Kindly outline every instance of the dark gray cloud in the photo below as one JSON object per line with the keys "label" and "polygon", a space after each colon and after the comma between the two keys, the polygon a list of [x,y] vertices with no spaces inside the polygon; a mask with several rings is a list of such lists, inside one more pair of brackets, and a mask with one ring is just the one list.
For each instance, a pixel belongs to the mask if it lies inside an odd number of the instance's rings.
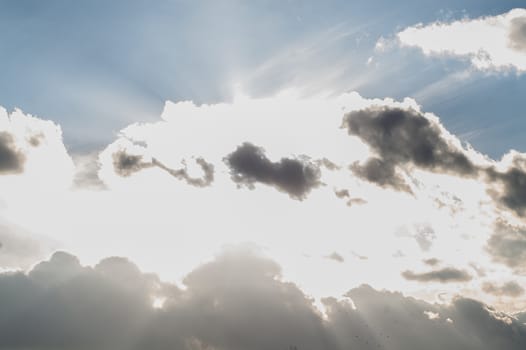
{"label": "dark gray cloud", "polygon": [[144,161],[142,155],[135,155],[129,154],[123,150],[119,150],[112,155],[114,169],[117,174],[124,177],[127,177],[141,170],[146,168],[150,168],[154,166],[151,161]]}
{"label": "dark gray cloud", "polygon": [[442,283],[455,282],[464,282],[469,281],[473,278],[470,274],[463,270],[458,269],[450,267],[440,269],[422,273],[416,273],[409,270],[405,271],[401,274],[404,278],[408,280],[412,280],[422,282],[438,282]]}
{"label": "dark gray cloud", "polygon": [[[343,125],[348,131],[350,135],[355,135],[367,143],[375,155],[362,164],[358,163],[351,164],[350,168],[356,176],[383,187],[389,187],[400,191],[411,192],[410,188],[401,175],[403,171],[408,171],[413,166],[432,172],[445,173],[457,176],[482,179],[487,185],[488,193],[492,196],[496,203],[523,218],[526,214],[526,160],[524,156],[518,153],[514,154],[510,167],[504,171],[498,170],[491,166],[477,165],[471,161],[464,149],[453,144],[437,122],[414,110],[383,106],[373,106],[368,108],[351,112],[345,115]],[[446,205],[440,201],[438,205]]]}
{"label": "dark gray cloud", "polygon": [[522,51],[526,51],[526,17],[516,17],[511,22],[511,26],[509,36],[509,43],[511,47],[517,50]]}
{"label": "dark gray cloud", "polygon": [[13,136],[9,133],[4,131],[5,132],[0,132],[0,175],[15,174],[23,172],[25,159],[25,155],[20,151],[17,148],[14,142]]}
{"label": "dark gray cloud", "polygon": [[526,214],[526,169],[526,159],[516,154],[513,158],[512,164],[506,171],[502,172],[498,171],[493,168],[487,168],[485,172],[489,188],[488,192],[498,204],[510,210],[520,217],[524,217]]}
{"label": "dark gray cloud", "polygon": [[525,291],[523,287],[514,281],[510,281],[500,285],[490,282],[483,282],[482,289],[484,292],[498,296],[504,296],[517,297],[523,295]]}
{"label": "dark gray cloud", "polygon": [[[0,273],[0,348],[21,349],[168,349],[213,349],[224,350],[311,349],[342,350],[346,349],[435,350],[449,349],[456,350],[523,350],[526,345],[526,327],[518,321],[475,300],[458,298],[450,305],[430,304],[392,292],[377,291],[366,285],[351,290],[346,294],[352,301],[327,298],[322,301],[327,310],[324,318],[314,306],[312,302],[295,284],[281,280],[279,266],[272,261],[249,252],[230,251],[192,271],[184,280],[185,289],[163,282],[154,274],[143,273],[127,259],[114,257],[103,260],[94,267],[83,267],[75,256],[65,253],[57,253],[28,273]],[[163,297],[164,303],[161,309],[152,307],[153,300]],[[431,319],[426,313],[437,315]]]}
{"label": "dark gray cloud", "polygon": [[119,175],[125,177],[129,176],[136,172],[140,171],[147,168],[158,167],[177,179],[185,181],[189,185],[197,187],[205,187],[210,185],[214,179],[214,166],[210,163],[206,162],[203,158],[196,158],[196,162],[203,172],[203,177],[193,177],[189,174],[185,163],[183,163],[184,167],[180,169],[174,169],[170,168],[155,158],[150,161],[144,161],[144,157],[141,155],[132,155],[127,153],[123,150],[119,150],[112,155],[113,159],[113,164],[115,172]]}
{"label": "dark gray cloud", "polygon": [[404,180],[396,171],[395,164],[374,157],[368,159],[363,165],[358,162],[353,163],[350,168],[353,173],[360,178],[376,184],[382,187],[388,187],[397,190],[412,193],[411,188],[406,184]]}
{"label": "dark gray cloud", "polygon": [[320,176],[320,171],[318,166],[303,159],[282,158],[279,162],[272,162],[267,158],[263,149],[252,144],[248,143],[244,143],[224,159],[231,170],[231,176],[234,181],[239,184],[254,188],[254,184],[258,182],[275,187],[277,189],[290,195],[293,199],[303,200],[311,190],[321,184],[319,180]]}
{"label": "dark gray cloud", "polygon": [[373,106],[368,108],[351,112],[345,115],[343,125],[348,131],[350,135],[354,135],[362,139],[372,150],[377,156],[367,161],[365,165],[353,164],[352,169],[357,175],[381,186],[387,186],[407,192],[408,188],[396,171],[398,167],[412,165],[429,171],[474,177],[478,174],[478,169],[462,151],[450,143],[436,122],[427,118],[421,113],[412,109],[406,109],[383,106]]}
{"label": "dark gray cloud", "polygon": [[494,230],[492,235],[489,239],[486,249],[492,256],[495,261],[502,263],[518,271],[526,271],[526,227],[516,226],[509,223],[503,220],[498,220],[495,224]]}

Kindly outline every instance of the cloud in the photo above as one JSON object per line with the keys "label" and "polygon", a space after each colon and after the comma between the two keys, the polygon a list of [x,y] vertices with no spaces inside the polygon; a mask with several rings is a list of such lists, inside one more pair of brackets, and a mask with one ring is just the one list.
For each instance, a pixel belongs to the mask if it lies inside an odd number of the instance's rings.
{"label": "cloud", "polygon": [[[59,349],[84,348],[113,349],[214,349],[227,350],[254,349],[316,349],[339,350],[354,348],[369,350],[383,348],[394,350],[440,349],[493,350],[504,348],[508,350],[523,349],[526,344],[526,327],[517,320],[477,301],[458,297],[451,304],[437,305],[406,297],[400,293],[378,291],[366,285],[349,290],[345,299],[323,298],[324,314],[314,306],[312,301],[294,283],[281,280],[280,268],[276,263],[254,252],[234,248],[193,270],[183,281],[185,289],[161,281],[155,274],[141,272],[130,260],[116,257],[104,259],[94,267],[82,266],[76,257],[63,252],[55,253],[50,259],[37,265],[28,273],[0,273],[1,308],[0,321],[0,348]],[[154,300],[163,299],[162,307],[154,307]]]}
{"label": "cloud", "polygon": [[422,282],[438,282],[442,283],[455,282],[464,282],[469,281],[473,278],[465,271],[450,267],[440,269],[436,270],[429,271],[431,272],[418,273],[408,270],[402,272],[402,275],[405,279],[410,280]]}
{"label": "cloud", "polygon": [[6,222],[0,222],[0,268],[14,269],[17,268],[27,268],[44,257],[51,252],[55,245],[48,239],[30,234],[21,228]]}
{"label": "cloud", "polygon": [[499,165],[507,168],[498,170],[491,166],[485,170],[486,178],[489,187],[488,192],[502,207],[507,208],[519,216],[524,216],[526,213],[526,155],[515,151],[511,151],[503,157]]}
{"label": "cloud", "polygon": [[509,281],[501,285],[498,285],[491,282],[484,282],[482,286],[482,290],[488,294],[492,294],[498,296],[502,296],[517,297],[523,295],[525,291],[524,288],[514,281]]}
{"label": "cloud", "polygon": [[113,159],[113,165],[116,173],[121,176],[127,177],[143,169],[153,167],[154,163],[151,161],[143,161],[143,155],[137,155],[129,154],[124,150],[119,150],[112,155]]}
{"label": "cloud", "polygon": [[328,259],[333,260],[337,262],[341,263],[345,262],[345,259],[341,255],[336,252],[333,252],[325,257]]}
{"label": "cloud", "polygon": [[356,163],[351,167],[355,174],[381,186],[388,186],[398,190],[410,192],[410,188],[396,171],[400,167],[413,166],[430,171],[468,177],[476,177],[478,169],[468,157],[455,139],[441,126],[436,118],[429,117],[414,109],[376,105],[364,109],[350,112],[344,116],[344,125],[350,134],[358,137],[369,146],[376,156],[370,159],[363,165]]}
{"label": "cloud", "polygon": [[[144,169],[156,167],[164,171],[179,180],[183,180],[189,185],[196,187],[205,187],[210,185],[214,180],[214,166],[199,157],[194,160],[203,173],[202,177],[194,177],[189,174],[186,163],[183,159],[183,168],[177,169],[172,169],[154,157],[146,155],[146,148],[135,145],[129,144],[121,146],[111,154],[112,162],[115,173],[122,177],[128,177]],[[133,152],[139,152],[136,154]]]}
{"label": "cloud", "polygon": [[526,13],[521,17],[512,18],[511,23],[509,37],[511,47],[517,50],[526,52]]}
{"label": "cloud", "polygon": [[2,195],[7,196],[11,192],[16,192],[22,189],[40,191],[44,188],[48,190],[52,189],[63,189],[70,186],[73,178],[73,163],[66,150],[62,141],[62,132],[60,127],[51,121],[41,119],[28,115],[17,109],[10,113],[0,106],[0,182],[5,185]]}
{"label": "cloud", "polygon": [[239,184],[245,185],[250,188],[254,188],[254,183],[258,182],[272,186],[279,190],[288,194],[294,199],[303,200],[312,189],[319,186],[320,171],[318,167],[304,159],[299,158],[295,159],[287,158],[283,158],[278,162],[273,162],[267,158],[263,149],[252,144],[245,142],[225,158],[225,161],[231,169],[232,180]]}
{"label": "cloud", "polygon": [[519,225],[514,225],[502,219],[496,221],[493,232],[487,243],[487,249],[495,261],[502,263],[518,271],[524,271],[526,268],[526,228]]}
{"label": "cloud", "polygon": [[23,167],[25,159],[25,157],[23,153],[16,149],[16,145],[14,144],[14,140],[12,135],[6,132],[0,132],[0,175],[21,173],[23,171]]}
{"label": "cloud", "polygon": [[420,48],[425,55],[439,55],[454,56],[468,59],[475,68],[483,70],[495,70],[514,69],[519,73],[526,72],[526,9],[517,8],[501,15],[482,17],[474,19],[463,19],[449,23],[437,22],[426,25],[420,24],[405,29],[396,35],[402,45]]}
{"label": "cloud", "polygon": [[440,264],[440,260],[436,258],[431,258],[427,259],[424,259],[423,262],[427,265],[431,266],[435,266],[439,264]]}

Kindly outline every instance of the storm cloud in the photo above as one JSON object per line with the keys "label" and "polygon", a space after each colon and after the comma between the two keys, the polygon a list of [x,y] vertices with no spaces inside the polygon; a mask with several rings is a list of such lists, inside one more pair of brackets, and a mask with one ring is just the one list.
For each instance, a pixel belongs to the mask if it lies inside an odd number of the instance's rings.
{"label": "storm cloud", "polygon": [[410,108],[406,109],[394,107],[376,105],[364,109],[351,112],[345,115],[343,124],[347,129],[349,134],[358,137],[369,146],[376,156],[368,160],[364,165],[354,164],[351,168],[357,175],[381,186],[387,186],[404,191],[408,191],[408,187],[397,172],[397,168],[411,166],[434,172],[470,177],[477,177],[478,169],[466,155],[446,137],[444,130],[440,127],[437,121],[430,119],[420,112]]}
{"label": "storm cloud", "polygon": [[317,166],[303,159],[295,158],[283,158],[278,162],[273,162],[267,158],[263,149],[247,142],[241,145],[224,159],[231,170],[231,177],[233,181],[241,185],[244,185],[252,189],[257,182],[272,186],[281,191],[287,193],[290,197],[300,200],[304,199],[311,190],[321,184],[319,180],[320,176],[320,171]]}
{"label": "storm cloud", "polygon": [[[294,283],[282,281],[279,266],[274,262],[255,253],[236,250],[226,252],[215,259],[198,267],[183,280],[185,289],[161,281],[156,275],[142,272],[130,260],[114,257],[105,259],[93,267],[82,266],[76,257],[62,252],[55,253],[50,260],[38,264],[28,273],[0,273],[0,348],[60,349],[83,348],[114,349],[216,349],[224,350],[311,349],[340,350],[354,348],[365,350],[376,349],[407,350],[432,349],[474,350],[523,349],[526,345],[526,327],[516,319],[474,300],[458,298],[448,305],[431,304],[388,291],[378,291],[366,285],[349,290],[345,299],[327,298],[322,300],[325,310],[325,317]],[[155,300],[163,300],[155,308]]]}
{"label": "storm cloud", "polygon": [[422,273],[416,273],[412,271],[408,270],[404,271],[401,275],[406,279],[421,282],[437,282],[441,283],[456,282],[464,282],[469,281],[473,278],[470,274],[463,270],[458,269],[450,267],[440,269]]}

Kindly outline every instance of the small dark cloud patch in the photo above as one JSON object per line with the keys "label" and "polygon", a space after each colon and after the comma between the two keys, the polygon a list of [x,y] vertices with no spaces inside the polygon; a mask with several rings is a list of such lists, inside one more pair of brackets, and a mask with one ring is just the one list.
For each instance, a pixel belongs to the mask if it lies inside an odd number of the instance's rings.
{"label": "small dark cloud patch", "polygon": [[509,43],[511,47],[519,51],[526,51],[526,17],[516,17],[511,22],[511,26],[509,34]]}
{"label": "small dark cloud patch", "polygon": [[197,158],[196,161],[203,173],[203,177],[194,177],[190,176],[186,167],[179,169],[172,169],[166,166],[155,158],[152,160],[152,164],[164,170],[171,175],[176,178],[184,181],[188,184],[195,187],[205,187],[210,185],[214,180],[214,166],[210,163],[206,162],[203,158]]}
{"label": "small dark cloud patch", "polygon": [[45,138],[44,134],[42,133],[38,133],[31,136],[27,139],[27,141],[31,146],[36,147],[40,146],[40,145]]}
{"label": "small dark cloud patch", "polygon": [[458,282],[463,282],[470,281],[472,278],[470,274],[463,270],[458,269],[450,267],[445,268],[422,273],[416,273],[412,271],[408,270],[404,271],[401,275],[406,279],[409,280],[421,282],[437,282],[441,283]]}
{"label": "small dark cloud patch", "polygon": [[337,262],[342,263],[346,260],[341,255],[336,252],[332,252],[332,253],[324,257],[330,260],[336,261]]}
{"label": "small dark cloud patch", "polygon": [[340,189],[342,190],[336,190],[334,191],[336,196],[339,198],[348,198],[350,197],[350,193],[349,190],[345,189]]}
{"label": "small dark cloud patch", "polygon": [[370,159],[363,165],[353,164],[352,171],[359,176],[381,186],[394,188],[403,191],[407,191],[408,187],[396,172],[397,167],[409,165],[437,173],[447,173],[461,176],[472,177],[476,176],[478,172],[477,168],[464,153],[462,149],[458,149],[449,142],[436,122],[432,121],[416,110],[382,106],[373,106],[368,108],[351,112],[345,115],[343,125],[348,131],[350,135],[355,135],[361,139],[376,153],[376,157]]}
{"label": "small dark cloud patch", "polygon": [[123,150],[119,150],[112,155],[115,172],[120,176],[127,177],[141,170],[148,168],[156,167],[165,171],[172,176],[180,180],[184,181],[188,184],[195,187],[205,187],[210,185],[214,180],[214,168],[213,164],[207,162],[202,158],[196,158],[196,162],[203,172],[203,177],[194,177],[189,174],[186,164],[183,161],[183,168],[179,169],[173,169],[167,166],[155,158],[150,161],[144,161],[144,157],[141,155],[132,155],[127,153]]}
{"label": "small dark cloud patch", "polygon": [[119,175],[123,177],[128,177],[133,174],[143,169],[153,167],[153,163],[149,161],[145,162],[142,155],[134,155],[130,154],[123,150],[119,150],[112,155],[113,159],[113,164],[115,172]]}
{"label": "small dark cloud patch", "polygon": [[520,272],[522,271],[526,271],[526,227],[513,225],[504,220],[497,220],[492,236],[488,240],[486,249],[492,256],[495,261],[502,263]]}
{"label": "small dark cloud patch", "polygon": [[511,167],[504,172],[500,172],[492,168],[486,169],[487,180],[489,186],[488,193],[495,199],[497,203],[504,207],[509,209],[520,217],[524,217],[526,213],[526,160],[522,156],[516,155],[513,160]]}
{"label": "small dark cloud patch", "polygon": [[362,205],[367,203],[367,201],[362,198],[356,197],[352,198],[348,189],[344,189],[336,190],[335,188],[334,192],[337,198],[343,199],[347,199],[346,204],[350,207],[354,205]]}
{"label": "small dark cloud patch", "polygon": [[15,144],[13,136],[9,133],[4,131],[5,132],[0,132],[0,175],[16,174],[24,172],[25,155],[22,152],[18,150]]}
{"label": "small dark cloud patch", "polygon": [[517,297],[523,295],[525,291],[523,287],[514,281],[510,281],[500,285],[490,282],[484,282],[482,285],[482,290],[486,293],[498,296],[502,296]]}
{"label": "small dark cloud patch", "polygon": [[272,186],[281,191],[287,193],[290,197],[300,200],[304,199],[311,190],[320,185],[320,168],[304,159],[283,158],[278,162],[272,162],[267,158],[263,149],[250,143],[244,143],[232,153],[228,155],[225,159],[226,164],[230,167],[232,180],[240,185],[244,185],[253,190],[255,182],[258,182]]}
{"label": "small dark cloud patch", "polygon": [[353,163],[350,168],[354,175],[360,178],[385,188],[390,188],[401,191],[412,193],[411,189],[401,176],[396,171],[394,163],[387,162],[381,159],[372,157],[368,159],[363,165],[358,162]]}
{"label": "small dark cloud patch", "polygon": [[429,266],[436,266],[440,264],[440,260],[436,258],[428,258],[430,259],[425,259],[423,260],[424,264],[428,265]]}

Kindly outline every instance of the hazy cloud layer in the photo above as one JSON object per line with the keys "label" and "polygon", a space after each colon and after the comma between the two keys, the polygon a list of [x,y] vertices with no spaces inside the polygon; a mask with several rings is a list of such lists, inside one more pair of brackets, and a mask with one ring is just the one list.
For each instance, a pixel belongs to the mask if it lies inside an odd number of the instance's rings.
{"label": "hazy cloud layer", "polygon": [[464,282],[469,281],[473,278],[470,274],[463,270],[458,269],[450,267],[440,269],[422,273],[417,273],[408,270],[401,273],[403,277],[408,280],[412,280],[422,282],[438,282],[442,283],[455,282]]}
{"label": "hazy cloud layer", "polygon": [[225,160],[230,168],[233,181],[240,184],[253,188],[255,183],[258,182],[272,186],[296,199],[303,200],[312,189],[319,186],[320,171],[318,167],[308,161],[301,159],[282,158],[279,162],[273,162],[266,157],[263,149],[250,143],[244,143],[232,153],[227,156]]}
{"label": "hazy cloud layer", "polygon": [[517,297],[524,294],[525,291],[523,287],[514,281],[509,281],[501,285],[490,282],[484,282],[482,286],[482,290],[488,294],[492,294],[498,296],[504,296]]}
{"label": "hazy cloud layer", "polygon": [[368,145],[378,158],[370,158],[365,165],[353,164],[352,169],[357,175],[381,186],[389,186],[399,190],[410,191],[408,186],[397,173],[397,167],[414,166],[430,171],[472,177],[477,175],[477,168],[458,146],[454,145],[438,122],[413,109],[405,109],[378,105],[346,114],[344,118],[344,124],[350,135],[355,135]]}
{"label": "hazy cloud layer", "polygon": [[463,19],[449,23],[437,22],[426,25],[421,24],[407,28],[396,34],[402,45],[418,47],[427,55],[444,55],[468,58],[474,67],[485,70],[489,69],[498,70],[513,68],[518,72],[526,72],[526,9],[517,8],[501,15],[482,17],[474,19]]}
{"label": "hazy cloud layer", "polygon": [[185,290],[161,281],[155,275],[142,273],[132,262],[122,258],[106,258],[94,267],[83,267],[75,256],[57,252],[50,260],[41,263],[28,273],[5,273],[0,275],[0,308],[0,348],[58,349],[85,348],[112,349],[212,349],[230,350],[253,349],[257,350],[276,349],[378,349],[405,350],[434,349],[472,350],[523,349],[526,345],[526,327],[515,319],[474,300],[458,298],[450,305],[429,304],[397,293],[375,290],[365,285],[348,291],[346,299],[325,298],[322,302],[325,308],[325,318],[295,284],[281,281],[279,266],[272,261],[249,252],[230,251],[195,269],[184,280]]}
{"label": "hazy cloud layer", "polygon": [[488,239],[487,249],[496,261],[504,264],[518,271],[526,271],[526,227],[519,226],[511,224],[504,220],[498,220],[495,224],[494,230],[492,236]]}
{"label": "hazy cloud layer", "polygon": [[18,268],[20,267],[27,268],[44,257],[52,251],[54,245],[50,241],[40,237],[36,237],[31,235],[20,228],[10,224],[0,222],[0,268]]}

